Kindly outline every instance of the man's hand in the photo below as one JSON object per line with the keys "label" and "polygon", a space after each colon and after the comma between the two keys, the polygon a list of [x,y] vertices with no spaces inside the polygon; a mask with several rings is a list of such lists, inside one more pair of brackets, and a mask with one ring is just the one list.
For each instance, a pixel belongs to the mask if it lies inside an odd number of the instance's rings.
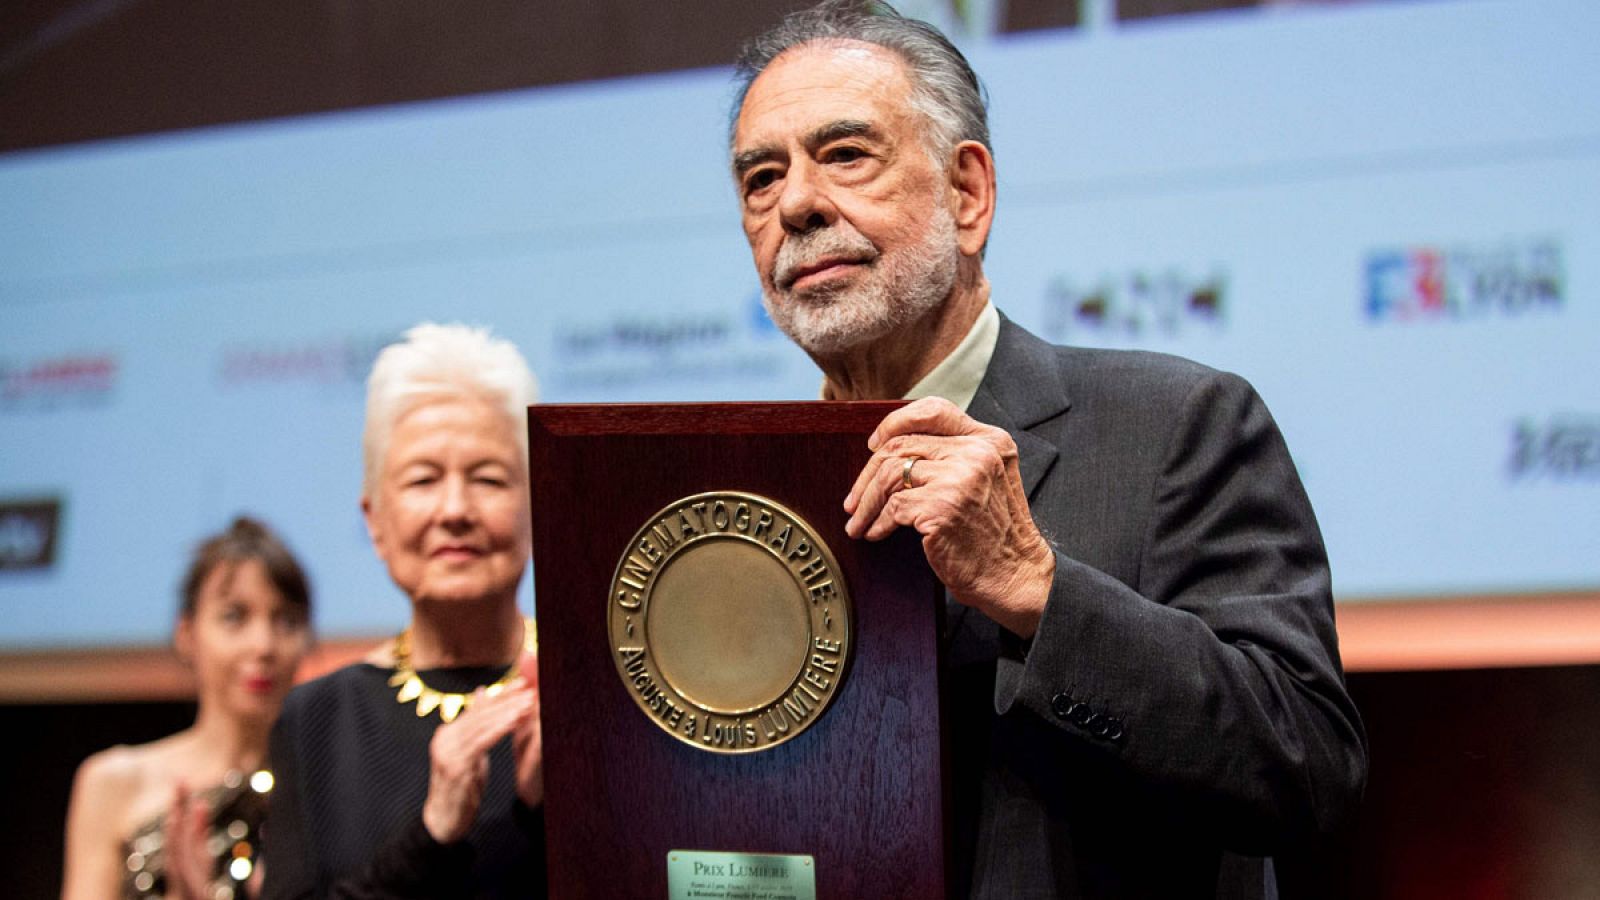
{"label": "man's hand", "polygon": [[[923,549],[934,572],[958,601],[978,609],[1024,639],[1037,631],[1054,573],[1054,554],[1032,519],[1021,482],[1016,444],[1005,431],[977,422],[943,398],[923,398],[888,415],[867,441],[874,454],[862,470],[843,506],[852,515],[845,528],[850,536],[878,541],[900,526],[912,526],[922,537]],[[905,463],[914,459],[908,481]]]}

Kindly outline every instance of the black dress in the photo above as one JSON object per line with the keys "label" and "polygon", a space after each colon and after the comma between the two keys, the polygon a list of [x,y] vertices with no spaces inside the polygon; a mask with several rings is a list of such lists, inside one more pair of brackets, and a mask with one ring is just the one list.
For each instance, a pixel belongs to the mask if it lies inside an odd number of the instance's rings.
{"label": "black dress", "polygon": [[[287,699],[272,736],[271,753],[277,778],[264,837],[265,900],[296,898],[464,898],[541,897],[545,895],[543,821],[541,812],[527,808],[516,796],[513,750],[508,736],[490,750],[491,771],[478,816],[465,841],[442,846],[427,833],[420,816],[429,784],[429,742],[440,721],[437,712],[419,719],[415,703],[400,704],[387,681],[393,670],[360,662],[296,688]],[[473,667],[429,670],[419,673],[429,686],[442,691],[468,693],[499,678],[504,669]]]}

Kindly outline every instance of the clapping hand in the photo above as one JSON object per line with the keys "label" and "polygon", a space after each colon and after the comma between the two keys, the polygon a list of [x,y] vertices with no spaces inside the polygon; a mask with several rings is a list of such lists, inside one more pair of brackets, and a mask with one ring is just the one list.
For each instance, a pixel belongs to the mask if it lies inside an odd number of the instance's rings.
{"label": "clapping hand", "polygon": [[173,801],[168,810],[163,841],[166,859],[167,897],[171,900],[206,900],[210,895],[213,859],[206,846],[210,810],[205,802],[192,794],[181,781],[175,787]]}
{"label": "clapping hand", "polygon": [[531,704],[528,711],[518,722],[513,732],[513,745],[515,753],[518,797],[530,808],[541,806],[544,798],[544,769],[537,657],[533,653],[523,652],[518,663],[521,679],[520,689],[525,690],[531,695]]}
{"label": "clapping hand", "polygon": [[[453,722],[441,725],[435,732],[430,743],[430,770],[429,787],[422,813],[424,825],[433,838],[443,844],[451,844],[464,838],[476,818],[489,775],[489,750],[501,739],[514,732],[530,730],[527,721],[531,715],[536,722],[538,700],[535,688],[518,680],[492,695],[481,687],[474,693],[472,702]],[[523,796],[523,752],[518,753],[518,793]],[[542,759],[533,765],[536,770],[531,776],[539,779],[539,795],[542,800]],[[533,725],[535,749],[543,750]]]}

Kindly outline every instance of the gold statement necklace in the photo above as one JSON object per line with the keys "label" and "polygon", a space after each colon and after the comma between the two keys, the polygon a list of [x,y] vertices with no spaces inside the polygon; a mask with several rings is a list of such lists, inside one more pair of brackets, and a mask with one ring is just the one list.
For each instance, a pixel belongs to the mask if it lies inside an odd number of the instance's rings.
{"label": "gold statement necklace", "polygon": [[[413,668],[410,659],[411,630],[409,626],[395,637],[393,652],[395,672],[388,680],[389,687],[398,687],[397,702],[403,705],[416,701],[416,715],[422,719],[437,709],[443,722],[450,723],[465,709],[470,706],[473,698],[471,694],[440,691],[427,685]],[[518,674],[518,664],[515,660],[502,675],[484,688],[486,694],[491,696],[500,693]],[[529,652],[537,652],[536,622],[524,616],[523,648]]]}

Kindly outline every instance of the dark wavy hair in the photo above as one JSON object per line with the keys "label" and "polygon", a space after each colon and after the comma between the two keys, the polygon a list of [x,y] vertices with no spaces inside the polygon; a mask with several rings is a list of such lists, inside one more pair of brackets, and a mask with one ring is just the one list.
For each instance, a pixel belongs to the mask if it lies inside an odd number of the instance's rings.
{"label": "dark wavy hair", "polygon": [[262,522],[247,516],[236,517],[226,531],[203,540],[196,549],[181,586],[179,614],[186,619],[195,613],[201,587],[207,577],[220,565],[240,563],[252,559],[261,562],[273,586],[288,603],[309,616],[311,611],[311,595],[308,581],[300,565],[283,541]]}

